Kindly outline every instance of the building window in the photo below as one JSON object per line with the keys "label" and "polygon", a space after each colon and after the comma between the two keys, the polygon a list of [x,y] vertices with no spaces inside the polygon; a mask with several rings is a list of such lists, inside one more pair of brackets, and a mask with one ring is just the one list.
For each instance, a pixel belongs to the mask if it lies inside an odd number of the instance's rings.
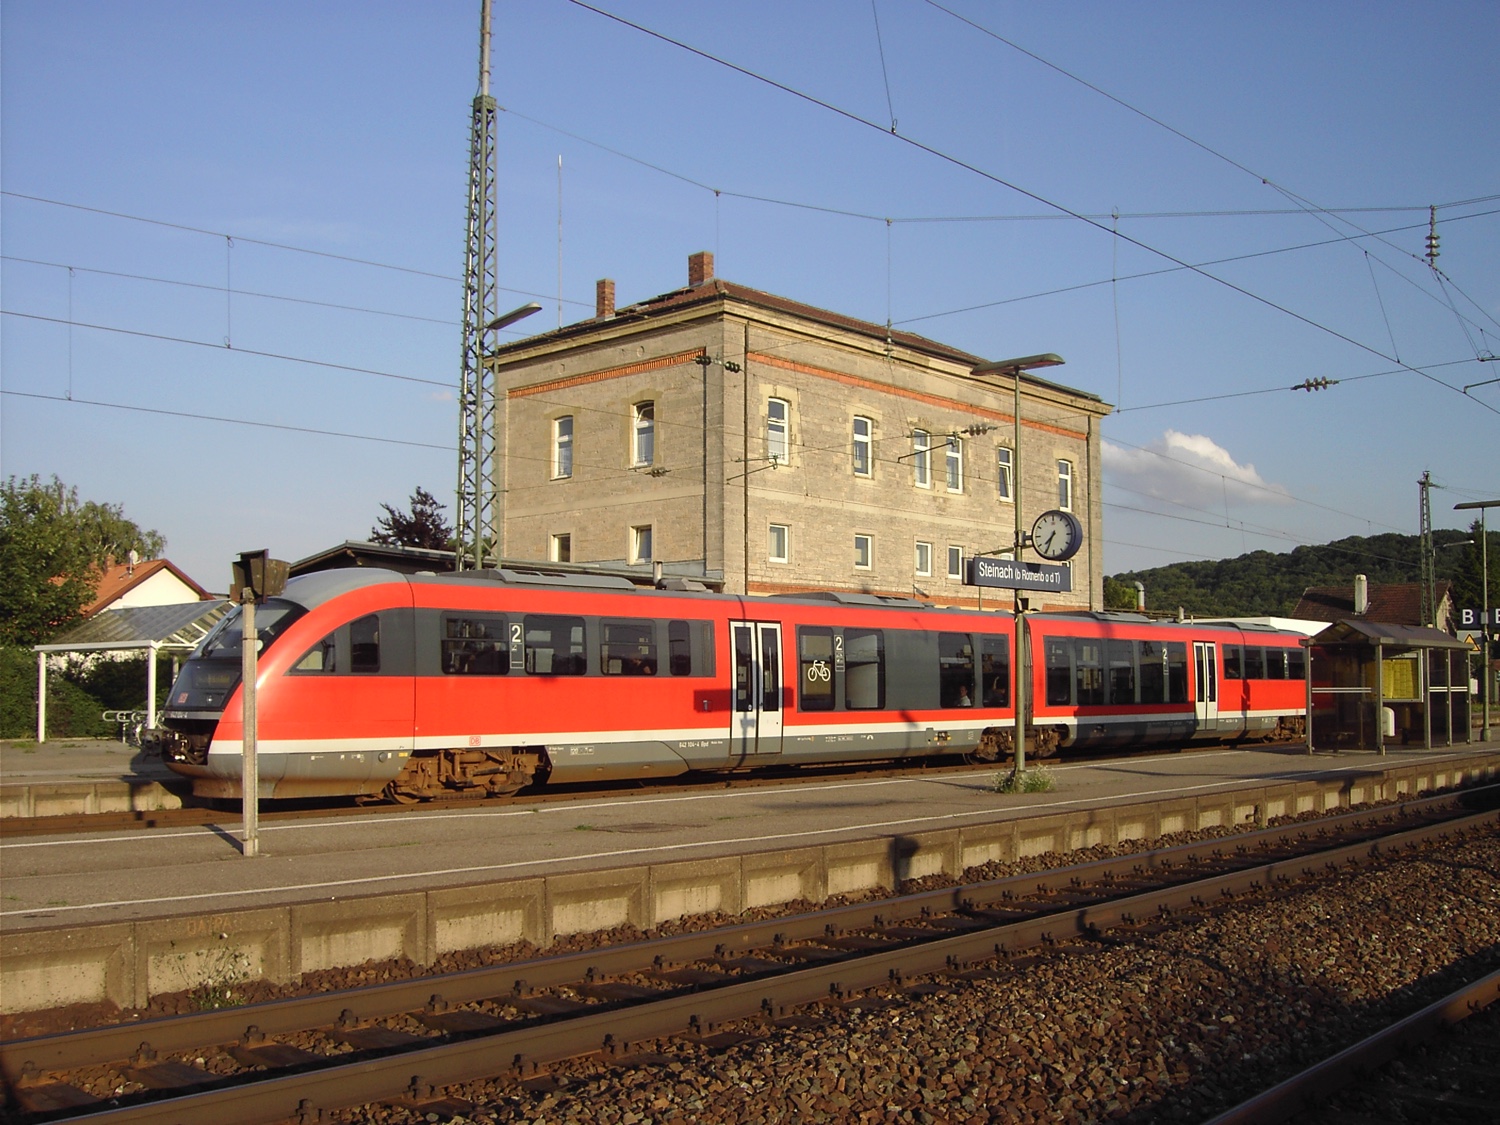
{"label": "building window", "polygon": [[925,542],[916,542],[915,547],[915,573],[919,576],[931,577],[932,572],[932,544]]}
{"label": "building window", "polygon": [[776,398],[770,398],[767,405],[766,436],[766,456],[774,463],[784,464],[788,462],[788,431],[789,405],[787,401]]}
{"label": "building window", "polygon": [[552,562],[571,562],[571,534],[554,534],[550,536],[549,557]]}
{"label": "building window", "polygon": [[912,434],[913,451],[914,483],[919,487],[930,487],[931,473],[930,435],[926,430],[914,430]]}
{"label": "building window", "polygon": [[572,416],[562,416],[553,422],[553,479],[571,478],[573,471],[573,428],[574,420]]}
{"label": "building window", "polygon": [[630,563],[650,563],[653,559],[653,529],[651,525],[631,527],[631,552]]}
{"label": "building window", "polygon": [[1006,447],[998,447],[997,452],[997,477],[998,495],[1001,502],[1014,502],[1013,472],[1013,454],[1011,449]]}
{"label": "building window", "polygon": [[963,580],[963,547],[950,545],[947,550],[947,574],[950,579]]}
{"label": "building window", "polygon": [[786,525],[770,524],[769,531],[768,557],[771,562],[780,563],[787,563],[789,559],[789,529]]}
{"label": "building window", "polygon": [[852,468],[854,475],[868,477],[872,475],[872,420],[866,417],[856,416],[853,420],[853,453]]}
{"label": "building window", "polygon": [[1059,508],[1065,511],[1071,511],[1073,504],[1073,467],[1070,461],[1059,459],[1057,463],[1058,475],[1058,494]]}
{"label": "building window", "polygon": [[654,402],[646,401],[635,404],[633,408],[633,442],[632,447],[633,465],[642,466],[654,464]]}
{"label": "building window", "polygon": [[871,569],[873,549],[871,535],[855,534],[854,541],[855,567],[859,569]]}
{"label": "building window", "polygon": [[948,492],[963,492],[963,447],[962,440],[953,434],[947,438],[946,455],[946,481]]}

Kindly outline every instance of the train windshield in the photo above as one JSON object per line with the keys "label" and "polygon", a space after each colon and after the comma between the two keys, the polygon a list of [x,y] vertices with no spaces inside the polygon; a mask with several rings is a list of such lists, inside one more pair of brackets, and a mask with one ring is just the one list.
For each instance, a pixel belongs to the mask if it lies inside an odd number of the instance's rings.
{"label": "train windshield", "polygon": [[[241,658],[243,634],[242,607],[235,607],[218,622],[193,655],[193,659],[207,659],[216,661],[237,660]],[[260,643],[260,651],[264,652],[291,624],[306,612],[305,608],[293,602],[272,598],[256,607],[256,630]]]}
{"label": "train windshield", "polygon": [[[216,625],[181,669],[169,696],[167,710],[169,716],[193,712],[205,713],[221,711],[241,679],[243,640],[242,608],[236,606]],[[262,653],[296,620],[307,611],[301,605],[279,599],[270,599],[256,607],[256,629]]]}

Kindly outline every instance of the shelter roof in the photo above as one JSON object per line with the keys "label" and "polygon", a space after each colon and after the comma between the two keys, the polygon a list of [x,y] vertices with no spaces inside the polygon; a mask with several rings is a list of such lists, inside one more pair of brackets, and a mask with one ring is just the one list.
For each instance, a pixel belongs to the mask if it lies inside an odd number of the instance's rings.
{"label": "shelter roof", "polygon": [[181,604],[122,608],[97,613],[48,644],[34,646],[34,651],[49,652],[123,650],[155,646],[167,650],[191,651],[219,619],[229,611],[231,603],[221,598]]}
{"label": "shelter roof", "polygon": [[1314,636],[1310,643],[1321,646],[1343,644],[1373,645],[1378,643],[1384,646],[1402,648],[1468,649],[1468,644],[1436,628],[1374,621],[1359,616],[1339,620]]}

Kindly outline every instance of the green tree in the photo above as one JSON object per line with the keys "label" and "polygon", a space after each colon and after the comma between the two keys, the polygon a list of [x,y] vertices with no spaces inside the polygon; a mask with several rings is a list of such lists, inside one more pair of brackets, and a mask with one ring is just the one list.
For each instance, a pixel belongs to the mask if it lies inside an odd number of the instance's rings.
{"label": "green tree", "polygon": [[1113,577],[1105,576],[1103,586],[1104,603],[1107,610],[1135,610],[1137,606],[1137,593],[1132,582],[1120,581]]}
{"label": "green tree", "polygon": [[419,486],[410,498],[410,512],[401,512],[389,504],[381,504],[386,514],[371,531],[371,540],[376,543],[442,550],[453,549],[453,529],[443,518],[444,506],[423,488]]}
{"label": "green tree", "polygon": [[78,500],[77,489],[64,485],[55,475],[49,483],[34,474],[28,478],[9,477],[0,491],[0,644],[28,645],[39,643],[73,622],[96,591],[98,574],[109,558],[123,559],[134,549],[143,560],[159,557],[166,540],[156,531],[144,530],[124,516],[121,506]]}

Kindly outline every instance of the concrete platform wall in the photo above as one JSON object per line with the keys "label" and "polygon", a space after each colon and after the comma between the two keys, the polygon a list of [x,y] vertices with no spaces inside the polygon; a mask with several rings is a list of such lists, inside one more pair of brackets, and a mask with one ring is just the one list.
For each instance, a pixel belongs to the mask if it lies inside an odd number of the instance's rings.
{"label": "concrete platform wall", "polygon": [[1274,783],[1202,795],[1000,820],[940,831],[831,843],[824,846],[380,895],[124,923],[0,933],[0,1011],[25,1012],[80,1002],[111,1001],[123,1007],[144,1007],[153,995],[195,989],[210,994],[251,978],[291,984],[305,972],[402,957],[425,966],[446,953],[526,941],[545,947],[554,937],[630,924],[643,929],[687,915],[717,912],[725,915],[802,900],[816,905],[833,896],[894,889],[901,881],[933,875],[956,876],[977,865],[1128,841],[1146,844],[1173,833],[1255,824],[1288,815],[1329,810],[1500,779],[1500,754],[1454,763],[1380,766],[1338,779]]}

